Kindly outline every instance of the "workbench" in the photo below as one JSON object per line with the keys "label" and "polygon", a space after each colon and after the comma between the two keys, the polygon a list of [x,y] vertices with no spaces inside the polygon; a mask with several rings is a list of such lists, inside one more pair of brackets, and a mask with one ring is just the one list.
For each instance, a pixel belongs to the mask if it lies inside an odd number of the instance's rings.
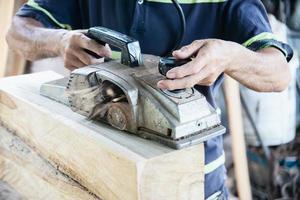
{"label": "workbench", "polygon": [[[42,84],[62,77],[51,71],[0,79],[0,119],[2,126],[7,129],[0,128],[0,179],[6,182],[19,193],[29,199],[94,199],[117,200],[197,200],[204,199],[204,145],[200,144],[180,150],[171,149],[155,142],[143,139],[131,134],[125,133],[99,122],[89,121],[85,117],[71,111],[69,107],[39,95],[39,89]],[[23,148],[15,148],[14,140],[18,143],[17,147],[21,146]]]}

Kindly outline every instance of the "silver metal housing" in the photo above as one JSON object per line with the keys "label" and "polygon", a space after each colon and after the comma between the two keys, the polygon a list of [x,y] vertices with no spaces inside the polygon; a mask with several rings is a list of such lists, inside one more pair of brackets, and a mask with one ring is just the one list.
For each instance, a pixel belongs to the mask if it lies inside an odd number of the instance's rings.
{"label": "silver metal housing", "polygon": [[[108,81],[120,87],[126,96],[131,109],[132,119],[129,132],[135,133],[142,132],[146,132],[162,136],[174,140],[182,138],[220,126],[220,117],[214,108],[208,103],[203,95],[193,88],[177,93],[173,93],[169,91],[164,91],[157,88],[156,83],[161,80],[166,78],[158,73],[157,68],[158,58],[154,56],[145,56],[144,65],[136,68],[131,68],[123,65],[117,61],[113,61],[78,69],[72,72],[70,82],[67,91],[71,91],[82,90],[98,86],[107,81]],[[96,105],[97,98],[93,99],[94,103],[88,102],[84,102],[83,96],[69,96],[71,107],[74,111],[87,116],[93,107],[87,105]]]}

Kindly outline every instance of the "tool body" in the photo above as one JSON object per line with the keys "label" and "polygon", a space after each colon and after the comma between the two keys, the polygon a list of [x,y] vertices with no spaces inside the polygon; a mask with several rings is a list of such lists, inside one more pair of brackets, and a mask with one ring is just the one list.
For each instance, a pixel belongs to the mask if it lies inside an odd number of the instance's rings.
{"label": "tool body", "polygon": [[[74,70],[71,74],[66,87],[64,88],[68,104],[73,111],[94,120],[99,120],[109,124],[118,129],[146,138],[157,141],[173,148],[178,149],[202,142],[225,133],[225,129],[220,123],[220,118],[217,112],[206,100],[205,96],[193,88],[186,89],[175,93],[171,91],[158,89],[156,85],[159,80],[166,79],[158,70],[160,58],[152,55],[144,55],[142,56],[138,41],[130,37],[102,27],[97,27],[89,29],[88,36],[99,41],[112,45],[122,50],[122,56],[121,60],[112,60],[103,63]],[[47,83],[42,86],[41,90],[41,94],[61,102],[66,102],[65,98],[59,98],[59,95],[57,83],[63,83],[63,81],[56,81],[53,83]]]}

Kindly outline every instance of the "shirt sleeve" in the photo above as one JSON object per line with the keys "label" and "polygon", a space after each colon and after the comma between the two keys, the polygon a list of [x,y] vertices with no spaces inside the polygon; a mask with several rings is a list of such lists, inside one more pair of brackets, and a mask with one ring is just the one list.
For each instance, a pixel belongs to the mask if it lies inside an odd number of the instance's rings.
{"label": "shirt sleeve", "polygon": [[228,0],[226,9],[225,14],[225,39],[228,40],[234,41],[243,45],[249,49],[255,51],[268,47],[273,47],[279,49],[284,55],[289,62],[293,56],[293,50],[289,45],[282,42],[278,40],[276,36],[273,34],[269,23],[267,14],[265,9],[263,5],[260,0]]}
{"label": "shirt sleeve", "polygon": [[29,17],[34,19],[42,23],[45,27],[50,28],[57,28],[70,29],[68,30],[75,29],[81,29],[81,16],[79,4],[77,0],[69,0],[65,1],[59,0],[28,0],[28,2],[21,7],[16,14],[18,16],[25,17]]}

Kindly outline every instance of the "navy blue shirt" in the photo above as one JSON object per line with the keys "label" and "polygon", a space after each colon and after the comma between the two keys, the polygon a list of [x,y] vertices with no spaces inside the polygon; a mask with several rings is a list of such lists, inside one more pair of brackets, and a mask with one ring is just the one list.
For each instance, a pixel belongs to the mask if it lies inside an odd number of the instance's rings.
{"label": "navy blue shirt", "polygon": [[[144,53],[162,56],[169,52],[176,42],[178,31],[180,27],[180,22],[175,8],[170,0],[129,0],[125,1],[117,0],[29,0],[27,4],[22,7],[17,14],[18,16],[29,17],[33,18],[41,22],[45,27],[54,28],[77,29],[87,28],[95,26],[103,26],[123,33],[131,36],[139,40],[142,51]],[[182,42],[181,46],[189,44],[195,40],[200,39],[215,38],[237,42],[254,51],[271,46],[277,48],[290,60],[292,56],[292,49],[287,45],[278,41],[271,31],[266,12],[260,0],[179,0],[185,14],[187,23],[187,29]],[[225,192],[224,182],[226,175],[226,171],[224,166],[222,137],[217,137],[205,143],[205,161],[206,165],[205,186],[205,196],[206,198],[219,191]],[[213,86],[208,87],[202,86],[196,86],[197,89],[205,95],[210,103],[215,107],[214,93],[222,81],[222,76],[220,76]]]}

